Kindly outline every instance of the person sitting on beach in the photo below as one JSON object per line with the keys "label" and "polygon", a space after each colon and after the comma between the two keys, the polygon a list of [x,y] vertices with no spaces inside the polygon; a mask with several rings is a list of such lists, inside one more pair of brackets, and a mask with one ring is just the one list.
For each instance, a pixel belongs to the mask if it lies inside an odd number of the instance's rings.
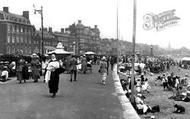
{"label": "person sitting on beach", "polygon": [[144,103],[143,99],[143,95],[139,93],[135,96],[135,101],[137,112],[140,114],[144,114],[150,111],[151,109],[151,107]]}
{"label": "person sitting on beach", "polygon": [[147,91],[149,94],[149,90],[150,86],[148,80],[148,78],[146,78],[143,83],[142,86],[142,91]]}

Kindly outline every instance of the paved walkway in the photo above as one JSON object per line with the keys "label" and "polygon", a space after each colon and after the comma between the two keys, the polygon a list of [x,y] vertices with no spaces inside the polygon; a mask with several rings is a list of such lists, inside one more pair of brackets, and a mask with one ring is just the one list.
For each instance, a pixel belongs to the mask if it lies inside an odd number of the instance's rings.
{"label": "paved walkway", "polygon": [[64,74],[60,75],[60,81],[59,90],[58,94],[56,98],[51,98],[51,96],[48,92],[47,84],[43,83],[41,79],[39,83],[35,83],[31,80],[24,84],[20,84],[15,80],[9,83],[4,84],[0,85],[0,119],[123,119],[123,114],[122,107],[115,92],[114,85],[111,73],[109,73],[108,79],[106,82],[106,86],[100,85],[100,76],[98,72],[98,66],[94,66],[93,73],[83,74],[79,74],[77,82],[69,82],[69,74]]}
{"label": "paved walkway", "polygon": [[115,90],[122,106],[123,110],[123,115],[124,119],[140,119],[139,115],[138,115],[133,107],[130,102],[128,98],[126,97],[121,85],[119,77],[117,73],[117,65],[115,65],[113,69],[113,72],[112,73],[114,82]]}

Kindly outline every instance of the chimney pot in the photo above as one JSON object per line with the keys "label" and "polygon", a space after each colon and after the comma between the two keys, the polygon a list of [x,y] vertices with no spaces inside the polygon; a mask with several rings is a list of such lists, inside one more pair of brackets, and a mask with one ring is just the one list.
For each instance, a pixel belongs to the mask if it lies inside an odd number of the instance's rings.
{"label": "chimney pot", "polygon": [[3,11],[9,13],[9,7],[3,7]]}
{"label": "chimney pot", "polygon": [[80,20],[78,20],[78,22],[80,25],[82,21]]}
{"label": "chimney pot", "polygon": [[61,28],[61,33],[64,33],[65,29],[63,28]]}
{"label": "chimney pot", "polygon": [[23,11],[23,17],[27,18],[28,20],[29,18],[29,11]]}
{"label": "chimney pot", "polygon": [[52,27],[49,27],[49,32],[52,33]]}

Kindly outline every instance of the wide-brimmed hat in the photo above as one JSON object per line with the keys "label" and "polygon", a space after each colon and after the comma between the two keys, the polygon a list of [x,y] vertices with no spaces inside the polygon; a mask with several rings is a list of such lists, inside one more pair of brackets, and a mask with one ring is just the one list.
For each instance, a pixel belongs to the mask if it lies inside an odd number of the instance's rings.
{"label": "wide-brimmed hat", "polygon": [[38,58],[38,55],[35,53],[33,53],[32,56],[34,58]]}
{"label": "wide-brimmed hat", "polygon": [[104,56],[103,55],[102,60],[106,60],[106,57]]}
{"label": "wide-brimmed hat", "polygon": [[142,94],[141,93],[137,93],[138,98],[139,97],[142,97]]}

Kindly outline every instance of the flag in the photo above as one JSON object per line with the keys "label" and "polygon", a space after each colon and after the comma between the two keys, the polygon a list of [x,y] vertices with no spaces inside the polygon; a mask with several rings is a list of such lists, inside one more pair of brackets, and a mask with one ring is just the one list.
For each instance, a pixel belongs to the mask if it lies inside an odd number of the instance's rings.
{"label": "flag", "polygon": [[35,5],[33,3],[33,7],[35,10]]}

